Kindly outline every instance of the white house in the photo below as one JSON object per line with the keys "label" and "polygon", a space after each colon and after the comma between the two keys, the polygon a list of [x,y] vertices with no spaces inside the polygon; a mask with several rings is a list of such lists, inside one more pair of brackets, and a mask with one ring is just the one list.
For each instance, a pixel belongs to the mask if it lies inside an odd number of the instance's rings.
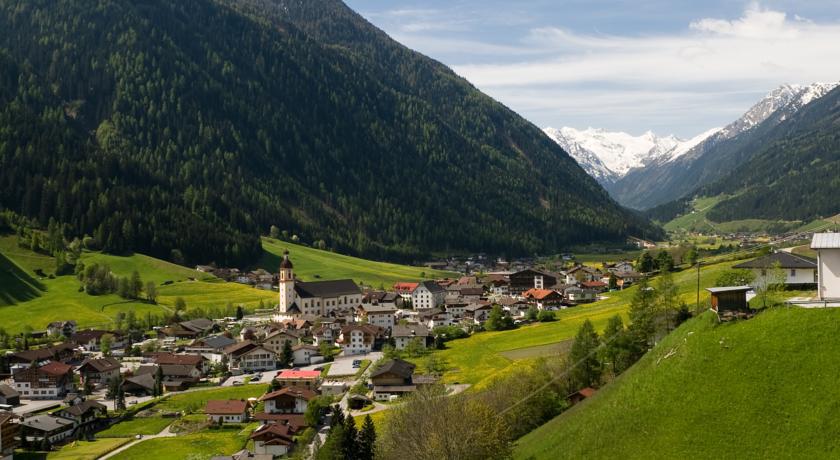
{"label": "white house", "polygon": [[266,348],[249,341],[236,343],[224,349],[224,353],[228,358],[230,369],[232,371],[248,372],[258,370],[275,369],[276,363],[276,354]]}
{"label": "white house", "polygon": [[293,357],[293,361],[296,366],[303,365],[309,365],[323,362],[324,358],[319,351],[319,347],[312,345],[304,344],[300,344],[292,347]]}
{"label": "white house", "polygon": [[429,336],[429,331],[423,324],[408,324],[410,325],[403,326],[399,325],[394,327],[391,336],[394,340],[396,350],[403,350],[411,341],[419,338],[418,342],[425,348],[428,336]]}
{"label": "white house", "polygon": [[294,444],[294,437],[295,433],[289,425],[279,424],[271,423],[273,424],[266,424],[261,426],[250,435],[250,439],[254,441],[254,453],[257,455],[270,455],[274,457],[280,457],[286,455],[289,451],[290,447]]}
{"label": "white house", "polygon": [[248,420],[248,405],[247,401],[241,400],[208,400],[205,409],[205,413],[213,422],[234,423],[242,423]]}
{"label": "white house", "polygon": [[385,329],[389,329],[393,327],[395,323],[395,316],[397,309],[391,306],[367,304],[363,304],[358,309],[358,318],[364,320],[369,324],[375,325]]}
{"label": "white house", "polygon": [[345,356],[357,354],[363,354],[371,352],[374,346],[376,338],[382,336],[383,331],[380,327],[368,324],[358,324],[343,327],[337,342],[342,348]]}
{"label": "white house", "polygon": [[779,267],[783,271],[785,278],[785,284],[788,286],[807,287],[813,287],[817,282],[817,263],[815,260],[802,256],[785,252],[776,252],[745,262],[733,266],[733,268],[740,269],[750,269],[754,274],[754,281],[750,284],[754,287],[765,286],[771,270]]}
{"label": "white house", "polygon": [[259,399],[265,403],[264,410],[268,414],[287,413],[302,414],[306,412],[308,402],[319,395],[314,391],[309,389],[297,387],[285,387],[276,391],[266,394]]}
{"label": "white house", "polygon": [[412,307],[416,310],[429,309],[433,308],[444,303],[446,294],[446,290],[436,283],[432,281],[422,281],[411,293]]}
{"label": "white house", "polygon": [[818,275],[817,279],[818,295],[820,300],[840,300],[840,233],[815,233],[812,239],[811,248],[817,251],[818,256],[817,261]]}

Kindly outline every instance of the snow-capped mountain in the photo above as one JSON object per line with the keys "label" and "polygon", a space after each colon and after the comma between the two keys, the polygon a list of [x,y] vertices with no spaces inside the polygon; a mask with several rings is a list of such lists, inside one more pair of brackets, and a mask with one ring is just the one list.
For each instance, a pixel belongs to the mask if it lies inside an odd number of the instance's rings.
{"label": "snow-capped mountain", "polygon": [[672,135],[661,137],[649,131],[639,136],[635,136],[622,132],[611,132],[600,129],[590,128],[583,130],[565,127],[558,129],[547,127],[544,132],[567,151],[588,173],[602,183],[612,183],[624,176],[628,171],[655,163],[660,163],[670,161],[684,154],[711,134],[715,133],[717,129],[710,130],[688,140],[680,139]]}

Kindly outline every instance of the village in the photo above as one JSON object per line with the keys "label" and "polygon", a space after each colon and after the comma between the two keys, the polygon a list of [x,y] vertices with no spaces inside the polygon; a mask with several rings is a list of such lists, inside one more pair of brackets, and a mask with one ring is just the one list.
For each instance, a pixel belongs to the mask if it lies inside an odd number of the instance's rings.
{"label": "village", "polygon": [[[555,311],[582,306],[633,285],[650,274],[640,271],[638,262],[625,260],[596,267],[576,263],[556,272],[532,266],[515,271],[491,271],[449,279],[398,282],[386,290],[363,288],[350,279],[306,281],[296,278],[292,254],[284,253],[278,272],[263,279],[278,293],[276,306],[239,317],[195,318],[159,327],[138,342],[115,330],[80,329],[72,319],[50,323],[31,337],[55,338],[44,346],[6,353],[0,372],[0,458],[10,458],[14,450],[44,451],[79,440],[91,440],[154,409],[155,403],[185,395],[198,398],[202,406],[160,415],[167,418],[159,434],[133,436],[104,459],[158,436],[174,436],[169,425],[182,418],[194,421],[193,430],[208,430],[218,426],[253,423],[246,449],[225,459],[279,458],[310,447],[316,437],[322,443],[329,426],[329,412],[339,409],[356,417],[390,409],[405,396],[439,382],[441,376],[430,368],[421,374],[409,358],[440,346],[455,332],[466,335],[486,330],[502,330],[526,323],[553,320]],[[781,283],[793,289],[816,291],[816,297],[790,298],[790,304],[806,307],[840,306],[840,233],[815,233],[810,244],[817,260],[780,250],[731,267],[752,272],[750,284],[712,287],[710,306],[722,319],[748,317],[750,299],[768,282]],[[464,391],[469,385],[448,384],[448,395]],[[220,398],[199,395],[244,395],[249,387],[253,396]],[[588,388],[571,397],[580,400],[595,391]]]}

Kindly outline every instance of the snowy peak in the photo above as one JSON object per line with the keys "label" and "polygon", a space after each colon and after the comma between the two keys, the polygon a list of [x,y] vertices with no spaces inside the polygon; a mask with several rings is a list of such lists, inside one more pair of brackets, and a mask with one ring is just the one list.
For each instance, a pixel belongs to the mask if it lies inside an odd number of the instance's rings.
{"label": "snowy peak", "polygon": [[622,132],[611,132],[601,129],[590,128],[583,130],[567,127],[557,129],[549,127],[543,131],[568,152],[591,175],[603,183],[610,183],[624,176],[628,171],[654,163],[669,161],[685,153],[717,130],[711,130],[689,140],[682,140],[672,135],[661,137],[649,131],[637,136]]}

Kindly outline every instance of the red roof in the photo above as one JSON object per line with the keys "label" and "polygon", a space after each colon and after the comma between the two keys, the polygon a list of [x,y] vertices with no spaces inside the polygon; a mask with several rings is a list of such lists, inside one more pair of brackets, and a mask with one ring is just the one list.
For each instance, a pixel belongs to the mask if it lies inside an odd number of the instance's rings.
{"label": "red roof", "polygon": [[236,400],[208,400],[205,409],[205,413],[214,415],[218,414],[225,415],[239,415],[245,413],[248,404],[246,401]]}
{"label": "red roof", "polygon": [[266,444],[292,445],[293,441],[294,430],[289,425],[273,424],[268,424],[262,426],[250,435],[249,439],[256,439],[262,441]]}
{"label": "red roof", "polygon": [[72,366],[56,361],[52,361],[40,367],[39,370],[43,372],[51,375],[60,376],[64,375],[68,373],[72,370]]}
{"label": "red roof", "polygon": [[582,286],[590,288],[600,287],[604,287],[608,285],[608,284],[601,281],[586,281],[581,283]]}
{"label": "red roof", "polygon": [[538,300],[542,300],[547,298],[553,295],[559,295],[555,291],[546,289],[539,289],[533,288],[524,292],[523,295],[526,298],[532,298]]}
{"label": "red roof", "polygon": [[586,398],[588,398],[592,396],[596,393],[596,390],[590,387],[585,387],[587,388],[580,389],[578,393]]}
{"label": "red roof", "polygon": [[284,370],[277,373],[276,377],[279,379],[316,379],[320,377],[321,373],[320,371],[302,371],[288,370]]}
{"label": "red roof", "polygon": [[393,287],[395,291],[400,292],[412,292],[418,287],[419,283],[413,282],[396,282]]}

